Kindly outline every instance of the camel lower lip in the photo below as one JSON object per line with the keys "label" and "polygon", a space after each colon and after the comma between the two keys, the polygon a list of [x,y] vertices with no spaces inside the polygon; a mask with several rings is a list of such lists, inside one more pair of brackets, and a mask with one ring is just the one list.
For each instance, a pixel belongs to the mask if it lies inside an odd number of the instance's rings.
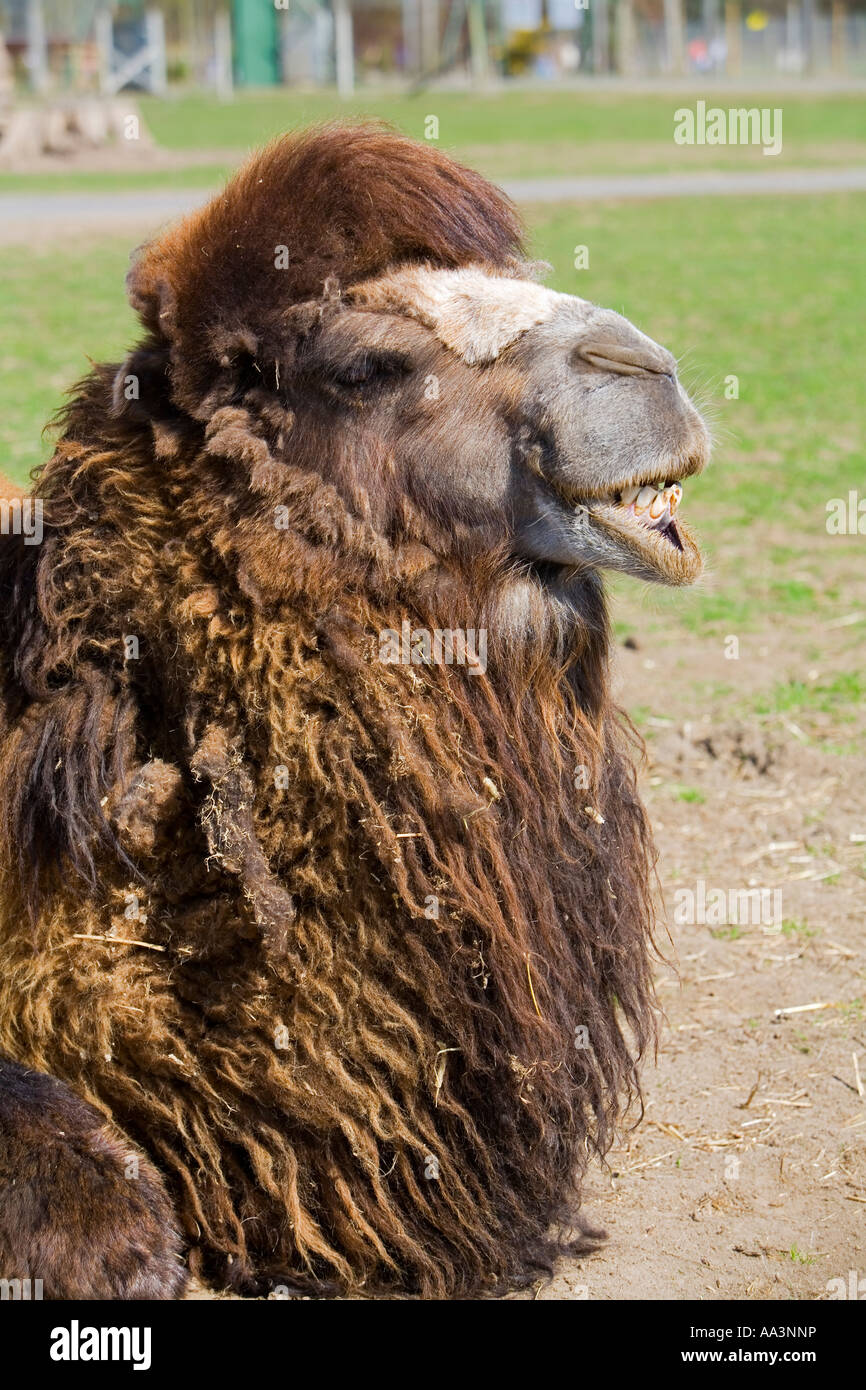
{"label": "camel lower lip", "polygon": [[[653,520],[648,507],[640,508],[636,514],[633,507],[612,499],[604,502],[590,501],[584,505],[590,517],[618,542],[633,553],[637,552],[644,564],[667,581],[677,584],[690,584],[697,578],[703,567],[699,548],[678,514],[675,520],[666,507],[657,520]],[[677,510],[679,502],[677,497],[673,511]]]}

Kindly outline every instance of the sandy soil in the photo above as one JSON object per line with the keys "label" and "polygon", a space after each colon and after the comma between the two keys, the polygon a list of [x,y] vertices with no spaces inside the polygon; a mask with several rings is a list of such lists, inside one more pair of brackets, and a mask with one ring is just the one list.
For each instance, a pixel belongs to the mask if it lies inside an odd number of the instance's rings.
{"label": "sandy soil", "polygon": [[[607,1245],[587,1259],[562,1264],[553,1281],[536,1289],[537,1298],[670,1299],[826,1299],[830,1280],[866,1272],[866,1102],[857,1087],[866,1079],[863,925],[866,902],[866,760],[829,753],[820,745],[839,734],[826,714],[725,723],[724,707],[690,719],[689,687],[672,670],[671,654],[653,647],[652,658],[643,650],[619,650],[619,693],[625,704],[660,711],[650,728],[645,794],[656,829],[671,941],[662,943],[672,963],[658,970],[659,993],[666,1015],[657,1067],[645,1068],[646,1112],[642,1124],[594,1171],[586,1188],[585,1209],[609,1230]],[[782,932],[758,924],[736,927],[674,922],[680,889],[697,890],[698,879],[711,889],[781,888]],[[786,665],[803,665],[816,634],[805,626],[799,634],[781,630],[739,661],[738,696]],[[822,675],[858,664],[856,624],[823,635]],[[704,679],[731,673],[718,641],[695,643],[689,657]],[[678,800],[676,790],[703,795],[704,801]]]}

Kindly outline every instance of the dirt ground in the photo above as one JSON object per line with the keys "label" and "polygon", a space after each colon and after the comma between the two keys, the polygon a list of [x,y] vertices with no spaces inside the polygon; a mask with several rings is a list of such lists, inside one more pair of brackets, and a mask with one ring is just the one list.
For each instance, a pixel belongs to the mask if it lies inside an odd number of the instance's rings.
{"label": "dirt ground", "polygon": [[[664,712],[649,719],[645,796],[655,825],[671,941],[661,941],[671,964],[659,966],[657,984],[666,1015],[657,1065],[645,1068],[646,1111],[643,1121],[589,1178],[584,1209],[608,1229],[609,1240],[595,1255],[561,1264],[552,1283],[539,1285],[534,1296],[543,1299],[827,1299],[829,1281],[866,1273],[866,1042],[863,934],[866,881],[866,760],[824,751],[840,732],[826,714],[726,722],[724,704],[695,718],[689,690],[664,650],[618,652],[618,691],[623,704]],[[784,630],[741,653],[737,675],[738,696],[784,664],[805,669],[816,634],[806,626],[798,635]],[[711,891],[780,888],[782,931],[769,924],[713,925]],[[857,666],[863,627],[853,623],[822,635],[821,675]],[[688,658],[703,679],[731,672],[720,641],[696,640]],[[676,891],[697,889],[704,881],[708,921],[677,923],[690,901]]]}

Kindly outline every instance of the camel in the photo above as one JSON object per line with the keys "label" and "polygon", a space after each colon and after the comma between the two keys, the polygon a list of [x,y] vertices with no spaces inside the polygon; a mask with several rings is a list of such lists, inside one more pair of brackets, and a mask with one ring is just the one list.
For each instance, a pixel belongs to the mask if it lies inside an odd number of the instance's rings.
{"label": "camel", "polygon": [[603,1235],[580,1211],[581,1177],[640,1099],[639,1061],[654,1047],[652,836],[637,790],[638,737],[611,697],[604,571],[680,586],[701,572],[700,548],[682,516],[683,484],[706,466],[710,439],[668,352],[618,314],[546,287],[526,257],[518,215],[502,193],[440,152],[374,125],[328,126],[281,138],[254,156],[215,199],[137,252],[127,282],[143,335],[122,363],[95,366],[64,406],[56,450],[34,486],[45,512],[42,544],[0,536],[0,1276],[42,1278],[46,1298],[179,1298],[190,1274],[231,1291],[462,1298],[517,1288]]}

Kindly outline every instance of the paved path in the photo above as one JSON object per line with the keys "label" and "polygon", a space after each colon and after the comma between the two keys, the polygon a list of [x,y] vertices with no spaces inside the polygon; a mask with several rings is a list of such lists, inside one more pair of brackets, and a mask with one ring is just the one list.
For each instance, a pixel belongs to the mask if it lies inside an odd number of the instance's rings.
{"label": "paved path", "polygon": [[[653,199],[670,197],[766,194],[815,194],[850,191],[866,191],[866,167],[851,168],[775,170],[645,174],[506,180],[503,187],[518,202],[582,201],[621,198]],[[0,195],[0,241],[29,240],[33,234],[58,238],[73,230],[112,231],[135,226],[146,232],[202,204],[209,197],[209,190],[156,190],[101,192],[20,193]]]}
{"label": "paved path", "polygon": [[718,171],[703,173],[625,174],[620,175],[552,178],[507,181],[504,186],[512,198],[519,202],[611,199],[616,198],[649,198],[757,194],[802,194],[847,191],[866,191],[866,167],[861,168],[765,170],[744,172]]}

